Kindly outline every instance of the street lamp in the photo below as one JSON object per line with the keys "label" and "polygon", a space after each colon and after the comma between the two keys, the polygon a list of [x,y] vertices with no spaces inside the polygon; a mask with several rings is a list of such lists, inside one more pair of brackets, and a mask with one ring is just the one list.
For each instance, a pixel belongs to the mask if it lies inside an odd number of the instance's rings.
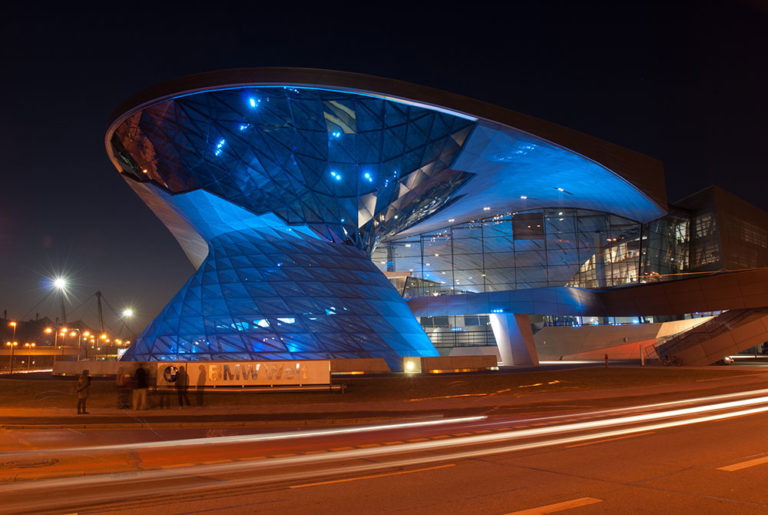
{"label": "street lamp", "polygon": [[10,357],[10,374],[13,374],[13,369],[14,351],[15,347],[19,344],[15,341],[8,341],[7,343],[6,341],[6,346],[10,347],[11,352]]}
{"label": "street lamp", "polygon": [[59,331],[54,329],[50,327],[46,327],[44,331],[45,333],[46,334],[51,335],[49,334],[54,334],[54,348],[55,350],[58,346],[57,340],[58,340]]}
{"label": "street lamp", "polygon": [[27,350],[27,358],[28,370],[32,369],[31,368],[31,352],[30,352],[36,345],[36,343],[32,342],[28,342],[24,344],[24,346]]}
{"label": "street lamp", "polygon": [[[16,321],[12,321],[8,323],[10,327],[12,327],[13,332],[12,341],[14,343],[11,347],[11,355],[10,372],[12,375],[13,371],[13,350],[16,344],[15,339],[15,335],[16,331],[17,323]],[[7,342],[7,346],[8,345],[12,342]]]}
{"label": "street lamp", "polygon": [[[74,337],[76,333],[78,337],[78,360],[80,360],[81,346],[82,333],[81,329],[77,328],[73,328],[69,333],[69,337]],[[86,352],[86,358],[87,356],[87,350]]]}
{"label": "street lamp", "polygon": [[66,279],[62,277],[56,277],[52,282],[54,288],[58,289],[60,293],[61,307],[62,323],[66,323],[66,319],[65,304],[64,299],[66,291],[67,284],[68,284]]}

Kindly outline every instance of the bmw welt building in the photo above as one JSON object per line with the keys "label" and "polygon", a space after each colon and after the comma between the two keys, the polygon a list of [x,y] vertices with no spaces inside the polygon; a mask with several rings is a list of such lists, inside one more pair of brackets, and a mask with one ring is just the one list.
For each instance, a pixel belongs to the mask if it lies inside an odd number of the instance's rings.
{"label": "bmw welt building", "polygon": [[[654,344],[640,351],[699,365],[768,340],[768,238],[767,214],[724,191],[712,187],[672,206],[667,203],[662,165],[658,161],[579,132],[486,103],[434,89],[372,76],[314,69],[256,68],[206,73],[159,84],[126,101],[113,116],[106,135],[107,154],[124,179],[172,232],[197,271],[135,341],[123,359],[157,361],[384,358],[392,369],[400,369],[402,357],[496,352],[502,364],[538,364],[540,355],[576,355],[592,346],[616,347],[642,340]],[[597,327],[616,333],[617,341],[577,337]],[[660,324],[678,323],[665,340],[659,336]],[[733,338],[733,327],[741,327],[750,337]],[[732,345],[717,343],[726,332]]]}

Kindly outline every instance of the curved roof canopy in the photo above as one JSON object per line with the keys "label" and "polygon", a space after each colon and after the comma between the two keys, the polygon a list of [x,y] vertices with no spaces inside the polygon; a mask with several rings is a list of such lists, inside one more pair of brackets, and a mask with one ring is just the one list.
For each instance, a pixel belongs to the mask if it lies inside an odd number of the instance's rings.
{"label": "curved roof canopy", "polygon": [[356,74],[304,69],[267,68],[214,72],[163,83],[125,102],[114,116],[106,136],[107,150],[114,164],[125,178],[176,196],[202,189],[257,215],[273,214],[290,225],[305,226],[325,240],[351,243],[369,252],[380,241],[488,216],[489,212],[519,211],[543,207],[573,207],[608,212],[642,222],[664,215],[666,206],[661,165],[656,161],[575,131],[457,95],[387,79]]}

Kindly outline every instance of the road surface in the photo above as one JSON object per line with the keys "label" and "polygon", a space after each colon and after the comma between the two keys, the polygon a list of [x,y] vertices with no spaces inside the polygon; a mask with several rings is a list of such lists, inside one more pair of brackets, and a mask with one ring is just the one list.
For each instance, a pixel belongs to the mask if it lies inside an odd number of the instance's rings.
{"label": "road surface", "polygon": [[252,428],[218,429],[4,431],[0,437],[0,512],[161,513],[256,512],[321,513],[515,513],[648,513],[766,513],[768,503],[768,443],[764,435],[768,417],[768,388],[632,406],[575,410],[568,406],[541,416],[411,418],[367,426],[258,431]]}

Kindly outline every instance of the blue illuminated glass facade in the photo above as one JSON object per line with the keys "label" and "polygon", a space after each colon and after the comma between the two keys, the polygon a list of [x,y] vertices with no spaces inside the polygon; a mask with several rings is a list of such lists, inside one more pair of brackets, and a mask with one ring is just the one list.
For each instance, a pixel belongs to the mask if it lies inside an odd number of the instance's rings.
{"label": "blue illuminated glass facade", "polygon": [[116,129],[111,139],[112,150],[125,175],[141,182],[149,182],[172,194],[202,189],[259,215],[273,212],[288,224],[307,225],[328,241],[350,243],[370,253],[383,235],[395,234],[431,215],[446,205],[450,196],[474,174],[448,169],[475,124],[465,119],[436,111],[363,95],[309,88],[269,87],[231,89],[184,96],[151,105],[131,115]]}
{"label": "blue illuminated glass facade", "polygon": [[[586,260],[607,245],[600,239],[616,233],[629,240],[607,220],[615,215],[643,224],[664,214],[659,205],[622,176],[577,153],[523,130],[426,103],[350,87],[288,86],[243,82],[187,90],[136,103],[113,122],[107,134],[108,153],[123,177],[173,233],[198,270],[127,351],[125,360],[224,360],[384,358],[393,369],[400,369],[401,356],[437,356],[437,351],[397,290],[383,272],[411,273],[407,286],[429,296],[564,284],[581,272]],[[602,213],[598,222],[576,214],[579,209]]]}
{"label": "blue illuminated glass facade", "polygon": [[135,360],[254,360],[279,359],[385,358],[392,369],[400,369],[400,356],[437,355],[436,351],[408,307],[386,278],[375,267],[368,256],[353,246],[326,242],[294,231],[264,228],[227,232],[209,241],[210,252],[204,263],[130,348],[124,359]]}

